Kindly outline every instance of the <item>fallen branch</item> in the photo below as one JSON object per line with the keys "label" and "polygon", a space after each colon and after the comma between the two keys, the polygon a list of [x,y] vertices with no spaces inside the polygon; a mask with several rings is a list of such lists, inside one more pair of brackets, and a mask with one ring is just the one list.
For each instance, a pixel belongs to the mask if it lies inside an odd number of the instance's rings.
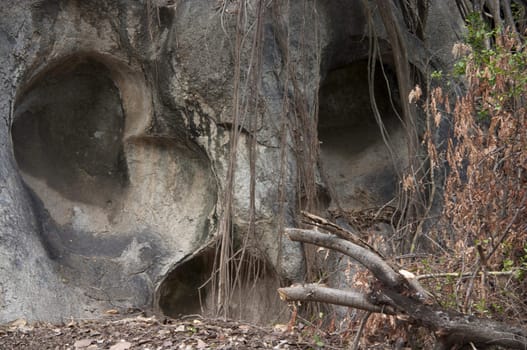
{"label": "fallen branch", "polygon": [[[434,273],[418,275],[415,278],[418,280],[428,279],[441,278],[447,278],[451,277],[456,278],[465,278],[472,277],[474,274],[471,272],[460,273],[458,272],[449,272],[445,273]],[[502,276],[512,276],[513,274],[518,272],[518,270],[513,270],[509,271],[489,271],[485,272],[486,275],[499,277]],[[480,271],[477,275],[481,275],[484,273]]]}
{"label": "fallen branch", "polygon": [[300,301],[304,302],[309,301],[315,301],[350,307],[378,313],[383,313],[392,315],[396,314],[392,307],[385,307],[372,304],[369,300],[367,296],[362,293],[351,291],[347,291],[331,288],[318,284],[303,284],[277,289],[281,299],[285,301]]}
{"label": "fallen branch", "polygon": [[286,234],[291,240],[296,241],[313,244],[338,251],[352,258],[371,271],[373,275],[386,285],[392,288],[402,286],[405,282],[405,278],[391,268],[389,264],[377,254],[363,247],[356,244],[332,235],[327,234],[312,230],[290,228],[286,230]]}
{"label": "fallen branch", "polygon": [[341,238],[356,244],[362,246],[366,247],[377,254],[382,257],[382,255],[373,247],[361,238],[359,236],[357,232],[353,232],[342,227],[323,218],[305,211],[300,212],[304,218],[303,222],[320,228],[325,230],[336,235]]}
{"label": "fallen branch", "polygon": [[488,319],[475,317],[452,311],[442,309],[437,306],[430,306],[422,304],[420,301],[401,295],[391,290],[384,290],[383,293],[392,300],[394,306],[406,315],[409,316],[412,323],[423,326],[435,332],[440,344],[435,348],[442,349],[450,349],[456,345],[464,345],[472,342],[478,346],[485,346],[496,345],[513,349],[527,349],[527,331],[523,329]]}
{"label": "fallen branch", "polygon": [[331,234],[322,233],[314,230],[296,229],[286,229],[286,234],[291,240],[313,244],[340,252],[354,259],[370,271],[382,283],[374,285],[376,289],[369,295],[351,291],[343,291],[315,284],[297,285],[279,289],[281,299],[289,301],[315,301],[347,306],[372,312],[394,314],[411,323],[425,327],[435,332],[437,339],[436,349],[450,349],[455,346],[461,346],[471,344],[484,347],[492,345],[505,347],[513,349],[527,349],[527,330],[511,326],[488,319],[484,319],[443,309],[437,305],[431,305],[415,297],[424,290],[418,283],[418,279],[428,278],[428,275],[414,276],[404,270],[400,273],[376,253],[364,247]]}

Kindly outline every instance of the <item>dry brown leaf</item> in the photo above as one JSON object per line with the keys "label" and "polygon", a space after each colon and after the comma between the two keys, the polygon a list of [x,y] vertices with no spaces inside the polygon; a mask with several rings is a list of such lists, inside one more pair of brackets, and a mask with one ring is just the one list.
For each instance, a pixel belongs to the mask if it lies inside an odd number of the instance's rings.
{"label": "dry brown leaf", "polygon": [[90,338],[87,338],[79,340],[74,343],[74,348],[77,349],[83,349],[88,347],[94,340]]}
{"label": "dry brown leaf", "polygon": [[284,324],[276,324],[273,326],[273,330],[280,333],[285,333],[288,329],[288,325]]}
{"label": "dry brown leaf", "polygon": [[415,87],[410,93],[408,97],[409,101],[409,103],[414,103],[418,101],[422,95],[422,91],[419,85],[416,85]]}
{"label": "dry brown leaf", "polygon": [[115,344],[110,347],[110,350],[124,350],[129,349],[132,345],[132,344],[124,340],[120,342]]}
{"label": "dry brown leaf", "polygon": [[[162,329],[158,331],[158,335],[163,337],[169,334],[170,334],[170,330],[164,329]],[[184,330],[184,325],[183,327],[183,332]],[[178,328],[181,327],[180,325]],[[175,330],[178,331],[178,329]]]}
{"label": "dry brown leaf", "polygon": [[238,326],[240,327],[238,327],[243,333],[247,333],[250,329],[251,328],[247,325],[242,325],[244,324]]}
{"label": "dry brown leaf", "polygon": [[25,327],[27,325],[27,321],[24,319],[21,318],[14,321],[10,324],[10,328],[18,328]]}

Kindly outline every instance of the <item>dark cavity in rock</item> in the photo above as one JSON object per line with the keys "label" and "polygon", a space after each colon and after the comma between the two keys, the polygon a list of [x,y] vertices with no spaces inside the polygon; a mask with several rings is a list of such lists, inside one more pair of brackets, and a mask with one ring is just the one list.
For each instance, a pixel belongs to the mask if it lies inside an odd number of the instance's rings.
{"label": "dark cavity in rock", "polygon": [[47,72],[27,89],[23,96],[18,99],[12,131],[14,151],[17,162],[24,175],[43,181],[50,187],[68,199],[89,204],[102,205],[112,201],[125,186],[127,179],[127,169],[123,151],[122,139],[124,126],[124,116],[119,91],[110,77],[110,73],[104,65],[89,59],[66,62]]}

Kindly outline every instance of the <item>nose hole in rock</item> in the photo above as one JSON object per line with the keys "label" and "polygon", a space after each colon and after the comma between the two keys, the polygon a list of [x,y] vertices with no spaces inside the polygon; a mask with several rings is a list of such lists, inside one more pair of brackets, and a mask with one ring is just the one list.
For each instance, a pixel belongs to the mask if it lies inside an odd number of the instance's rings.
{"label": "nose hole in rock", "polygon": [[[368,62],[358,61],[346,66],[330,71],[321,85],[319,92],[319,120],[318,131],[320,143],[322,169],[331,199],[331,207],[356,210],[384,205],[396,195],[397,179],[395,164],[402,162],[393,159],[383,139],[371,106],[368,82]],[[402,125],[396,113],[399,105],[396,92],[397,82],[393,71],[388,67],[377,64],[374,85],[375,100],[390,142],[394,157],[403,157],[407,154]],[[390,84],[390,92],[386,83]]]}
{"label": "nose hole in rock", "polygon": [[42,77],[32,84],[18,100],[15,109],[15,116],[12,128],[12,138],[15,157],[26,183],[42,197],[48,197],[43,193],[56,192],[69,200],[102,206],[117,198],[127,183],[127,167],[124,157],[122,141],[124,125],[124,115],[119,91],[110,76],[109,70],[102,64],[90,59],[71,59],[44,73]]}
{"label": "nose hole in rock", "polygon": [[210,284],[206,282],[211,279],[214,255],[214,251],[201,254],[183,263],[170,272],[168,274],[160,285],[158,291],[158,305],[162,313],[166,316],[177,318],[185,315],[202,314],[206,307],[207,292]]}
{"label": "nose hole in rock", "polygon": [[[226,281],[232,288],[228,307],[231,314],[250,322],[256,322],[271,323],[276,322],[284,316],[282,304],[277,293],[269,293],[280,287],[280,279],[276,272],[254,249],[252,252],[248,251],[244,254],[238,254],[237,258],[232,260],[229,265],[229,272],[230,280]],[[218,291],[213,290],[213,283],[218,283],[219,274],[214,275],[214,266],[215,249],[210,249],[177,266],[165,276],[158,288],[156,294],[156,304],[158,309],[163,315],[175,318],[199,314],[209,316],[214,315],[214,307]]]}

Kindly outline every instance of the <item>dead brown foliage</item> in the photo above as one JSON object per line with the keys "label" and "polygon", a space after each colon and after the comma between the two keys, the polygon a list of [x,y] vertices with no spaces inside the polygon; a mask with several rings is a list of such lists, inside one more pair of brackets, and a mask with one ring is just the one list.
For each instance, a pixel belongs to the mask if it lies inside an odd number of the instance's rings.
{"label": "dead brown foliage", "polygon": [[[427,131],[426,138],[431,167],[440,168],[443,164],[447,173],[444,187],[443,212],[436,229],[428,235],[442,250],[441,256],[434,259],[421,260],[417,269],[418,273],[456,272],[458,275],[438,275],[428,280],[428,287],[434,290],[443,304],[463,312],[489,316],[499,319],[527,325],[527,203],[527,53],[523,44],[512,34],[498,34],[494,37],[496,44],[492,50],[468,50],[468,55],[460,60],[465,69],[466,94],[457,98],[454,109],[450,111],[450,101],[441,88],[433,89],[428,107],[431,128]],[[431,137],[444,122],[450,122],[452,134],[445,149],[437,148]]]}

